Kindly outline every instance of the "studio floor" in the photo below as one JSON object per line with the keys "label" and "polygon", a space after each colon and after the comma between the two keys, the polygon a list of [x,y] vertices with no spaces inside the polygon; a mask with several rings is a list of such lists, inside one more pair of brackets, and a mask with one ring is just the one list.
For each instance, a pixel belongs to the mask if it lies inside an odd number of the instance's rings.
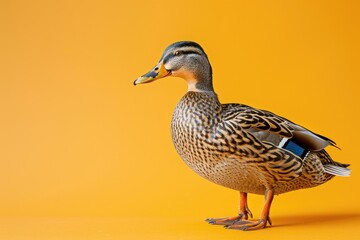
{"label": "studio floor", "polygon": [[44,239],[49,240],[65,239],[69,240],[116,239],[179,239],[183,240],[192,239],[263,239],[267,238],[286,239],[325,239],[329,240],[334,239],[359,239],[360,229],[360,213],[350,213],[332,214],[318,213],[313,215],[308,214],[304,215],[300,214],[296,216],[274,216],[272,218],[274,225],[268,228],[258,231],[247,232],[225,229],[220,226],[212,226],[207,224],[201,219],[192,219],[169,217],[160,218],[152,217],[143,218],[105,217],[4,217],[0,218],[0,239],[13,240],[29,240],[33,239],[40,240]]}

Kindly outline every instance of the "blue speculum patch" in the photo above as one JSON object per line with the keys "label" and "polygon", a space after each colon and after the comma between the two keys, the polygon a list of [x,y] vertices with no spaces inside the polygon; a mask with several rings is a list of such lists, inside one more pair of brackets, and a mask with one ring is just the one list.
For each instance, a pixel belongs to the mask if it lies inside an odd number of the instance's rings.
{"label": "blue speculum patch", "polygon": [[293,141],[292,140],[288,140],[284,145],[283,148],[289,151],[302,158],[302,159],[305,158],[309,151],[306,149],[302,147]]}

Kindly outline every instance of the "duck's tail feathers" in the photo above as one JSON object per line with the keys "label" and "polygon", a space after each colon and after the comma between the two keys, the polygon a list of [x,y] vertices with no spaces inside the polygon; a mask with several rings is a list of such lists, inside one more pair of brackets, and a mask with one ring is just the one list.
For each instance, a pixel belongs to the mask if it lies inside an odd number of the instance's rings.
{"label": "duck's tail feathers", "polygon": [[325,172],[332,175],[346,177],[350,176],[351,170],[345,167],[350,166],[347,164],[343,164],[343,166],[339,166],[331,164],[327,164],[323,166]]}

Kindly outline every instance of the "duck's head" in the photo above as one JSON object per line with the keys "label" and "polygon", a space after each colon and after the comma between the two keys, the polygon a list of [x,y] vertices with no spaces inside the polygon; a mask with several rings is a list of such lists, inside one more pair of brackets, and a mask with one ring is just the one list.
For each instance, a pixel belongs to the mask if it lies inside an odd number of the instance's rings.
{"label": "duck's head", "polygon": [[134,85],[152,82],[152,81],[169,76],[180,77],[187,81],[189,91],[213,91],[212,78],[212,69],[206,54],[200,45],[194,42],[188,41],[180,41],[172,44],[166,48],[160,60],[156,66],[148,72],[134,81]]}

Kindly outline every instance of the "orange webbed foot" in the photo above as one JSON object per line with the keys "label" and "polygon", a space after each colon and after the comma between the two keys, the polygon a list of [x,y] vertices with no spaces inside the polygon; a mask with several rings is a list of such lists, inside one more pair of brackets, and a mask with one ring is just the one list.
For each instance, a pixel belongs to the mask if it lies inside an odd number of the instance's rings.
{"label": "orange webbed foot", "polygon": [[232,225],[240,221],[247,220],[250,215],[251,219],[253,216],[247,204],[247,193],[241,192],[240,193],[240,197],[239,212],[238,216],[233,217],[219,218],[211,218],[204,220],[206,221],[210,224],[217,225]]}
{"label": "orange webbed foot", "polygon": [[206,221],[210,224],[215,225],[231,225],[235,224],[244,220],[247,220],[249,215],[252,219],[253,216],[250,210],[247,208],[244,212],[240,212],[238,216],[221,218],[209,218],[204,221]]}
{"label": "orange webbed foot", "polygon": [[247,193],[240,192],[240,211],[239,215],[235,217],[223,218],[212,219],[212,218],[206,220],[208,223],[216,225],[225,225],[225,228],[230,229],[234,229],[247,231],[252,230],[257,230],[265,228],[268,222],[271,226],[272,223],[269,216],[271,204],[273,199],[274,193],[273,189],[268,189],[265,193],[265,203],[259,220],[247,220],[249,215],[252,217],[251,211],[249,209],[247,203]]}
{"label": "orange webbed foot", "polygon": [[223,226],[228,229],[242,230],[244,231],[257,230],[265,228],[267,224],[267,221],[270,225],[272,224],[270,219],[269,217],[266,219],[261,219],[252,221],[248,220],[235,222],[234,224],[227,225]]}

